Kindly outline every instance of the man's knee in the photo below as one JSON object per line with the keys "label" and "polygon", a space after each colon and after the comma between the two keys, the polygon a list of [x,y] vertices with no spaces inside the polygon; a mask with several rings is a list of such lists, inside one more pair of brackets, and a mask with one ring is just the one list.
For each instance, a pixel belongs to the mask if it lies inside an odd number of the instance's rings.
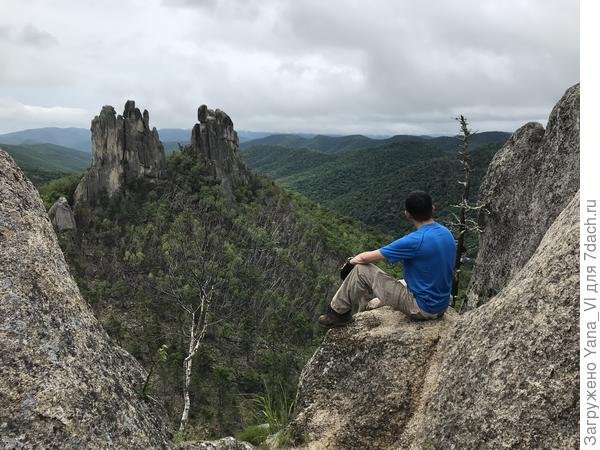
{"label": "man's knee", "polygon": [[368,275],[373,274],[380,270],[377,266],[372,263],[368,263],[370,264],[357,264],[355,267],[359,275]]}
{"label": "man's knee", "polygon": [[354,269],[355,273],[355,280],[360,283],[364,286],[370,288],[373,284],[377,274],[381,269],[371,263],[369,264],[357,264]]}

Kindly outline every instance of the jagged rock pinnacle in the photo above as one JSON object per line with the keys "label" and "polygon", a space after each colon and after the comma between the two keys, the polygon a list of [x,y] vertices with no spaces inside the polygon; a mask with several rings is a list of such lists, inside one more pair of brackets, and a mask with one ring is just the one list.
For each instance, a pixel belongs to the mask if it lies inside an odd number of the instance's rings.
{"label": "jagged rock pinnacle", "polygon": [[74,201],[76,207],[82,203],[93,204],[104,190],[110,197],[120,190],[128,183],[138,178],[157,179],[166,176],[166,167],[164,150],[156,129],[149,129],[149,113],[145,110],[143,115],[132,100],[128,100],[125,104],[123,115],[116,116],[115,109],[111,106],[104,106],[99,115],[94,118],[91,125],[93,162],[91,167],[78,186],[75,192]]}
{"label": "jagged rock pinnacle", "polygon": [[247,182],[249,176],[249,172],[243,163],[239,154],[239,140],[232,121],[226,113],[218,109],[213,111],[205,105],[201,105],[198,109],[198,123],[193,126],[190,148],[193,154],[205,160],[210,174],[220,180],[227,195],[231,198],[233,197],[233,190],[236,185]]}

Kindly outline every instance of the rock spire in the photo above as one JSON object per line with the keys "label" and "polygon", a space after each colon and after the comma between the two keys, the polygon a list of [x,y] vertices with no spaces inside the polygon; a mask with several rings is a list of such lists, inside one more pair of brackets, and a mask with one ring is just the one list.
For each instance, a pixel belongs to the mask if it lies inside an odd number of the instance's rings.
{"label": "rock spire", "polygon": [[134,180],[142,178],[149,179],[157,179],[166,176],[166,167],[164,149],[157,132],[156,128],[149,129],[149,115],[147,109],[142,113],[135,105],[134,101],[128,100],[125,105],[123,115],[116,115],[115,109],[111,106],[104,106],[99,115],[94,118],[91,125],[92,139],[92,153],[93,159],[91,167],[78,186],[74,195],[75,206],[84,203],[93,204],[104,191],[110,198],[128,183]]}
{"label": "rock spire", "polygon": [[201,105],[198,109],[198,122],[194,126],[192,130],[190,149],[193,154],[201,158],[206,162],[209,173],[221,181],[222,186],[229,197],[233,196],[234,186],[248,181],[249,175],[248,171],[241,159],[239,152],[239,143],[238,136],[231,119],[226,113],[218,109],[214,110],[210,109],[205,105]]}

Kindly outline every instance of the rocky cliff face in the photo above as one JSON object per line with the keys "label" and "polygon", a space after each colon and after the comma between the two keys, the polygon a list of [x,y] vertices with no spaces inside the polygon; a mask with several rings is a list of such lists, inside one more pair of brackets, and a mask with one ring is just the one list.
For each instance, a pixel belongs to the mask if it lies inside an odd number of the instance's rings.
{"label": "rocky cliff face", "polygon": [[214,111],[210,109],[205,105],[201,105],[198,110],[198,123],[193,126],[191,141],[189,148],[192,153],[205,161],[210,174],[220,180],[225,191],[231,198],[235,186],[248,181],[248,171],[242,161],[239,152],[239,140],[231,119],[226,113],[218,109]]}
{"label": "rocky cliff face", "polygon": [[441,375],[423,416],[421,432],[416,440],[440,448],[454,449],[475,448],[577,448],[579,428],[579,335],[578,322],[579,300],[579,195],[575,195],[544,236],[534,255],[493,301],[460,317],[449,337],[451,342],[440,369]]}
{"label": "rocky cliff face", "polygon": [[69,272],[52,227],[38,193],[9,156],[0,149],[0,349],[0,447],[20,449],[39,448],[169,448],[163,418],[152,405],[144,400],[137,391],[145,376],[143,369],[127,352],[113,345],[85,302]]}
{"label": "rocky cliff face", "polygon": [[99,115],[92,120],[91,130],[92,134],[92,153],[93,159],[91,167],[78,186],[74,195],[74,202],[76,206],[82,203],[94,203],[102,192],[106,192],[110,198],[127,183],[139,178],[157,179],[166,176],[166,167],[164,150],[156,128],[149,128],[149,115],[146,110],[142,113],[135,106],[135,101],[128,100],[125,105],[123,115],[116,115],[115,109],[111,106],[104,106]]}
{"label": "rocky cliff face", "polygon": [[546,129],[539,123],[529,123],[517,130],[490,163],[487,174],[480,188],[479,199],[489,213],[481,212],[479,221],[484,231],[480,234],[479,251],[470,284],[468,303],[469,307],[474,307],[487,301],[498,293],[532,256],[547,230],[579,188],[579,84],[569,88],[551,112]]}
{"label": "rocky cliff face", "polygon": [[[360,313],[354,323],[341,330],[330,330],[322,344],[303,371],[297,401],[298,409],[289,430],[295,445],[302,448],[372,449],[577,448],[579,428],[578,343],[579,224],[578,165],[579,145],[578,86],[573,86],[553,110],[546,132],[537,124],[529,124],[520,129],[494,161],[482,188],[492,213],[487,219],[483,251],[478,258],[480,274],[474,288],[488,296],[498,292],[488,303],[463,315],[426,324],[405,321],[397,312],[383,311]],[[518,250],[530,255],[512,260],[509,254]],[[504,273],[496,259],[510,266]],[[386,323],[390,332],[382,332],[380,323]],[[528,202],[533,211],[523,210],[523,202]],[[509,195],[514,195],[521,200],[511,201]],[[520,181],[511,180],[510,173]]]}

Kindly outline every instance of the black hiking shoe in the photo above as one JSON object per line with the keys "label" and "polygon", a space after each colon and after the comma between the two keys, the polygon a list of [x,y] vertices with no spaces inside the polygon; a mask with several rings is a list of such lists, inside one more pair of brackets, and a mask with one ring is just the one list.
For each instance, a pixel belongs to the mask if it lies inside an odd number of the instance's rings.
{"label": "black hiking shoe", "polygon": [[329,306],[328,305],[326,313],[319,317],[318,322],[321,326],[328,328],[339,327],[343,326],[349,323],[352,319],[352,315],[351,310],[343,314],[338,313]]}

